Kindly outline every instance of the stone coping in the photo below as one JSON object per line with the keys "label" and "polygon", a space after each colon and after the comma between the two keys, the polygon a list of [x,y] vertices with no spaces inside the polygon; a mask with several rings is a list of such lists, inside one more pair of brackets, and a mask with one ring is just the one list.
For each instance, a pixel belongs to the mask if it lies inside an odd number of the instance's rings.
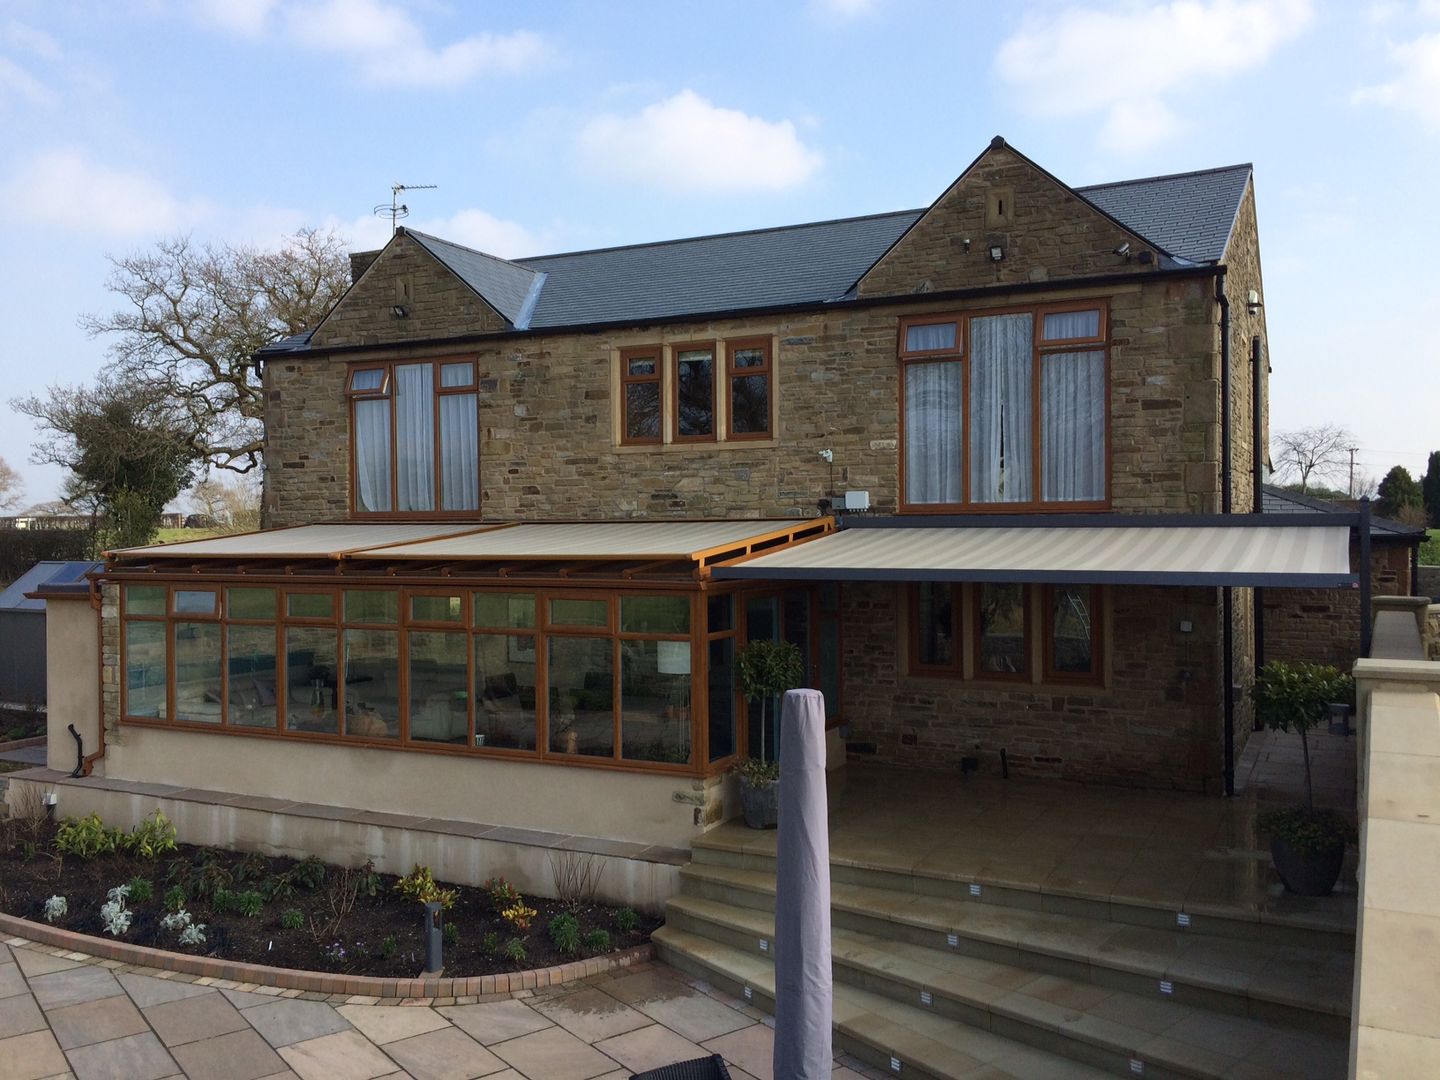
{"label": "stone coping", "polygon": [[605,955],[546,968],[471,977],[419,976],[410,980],[334,974],[231,961],[164,950],[89,936],[0,912],[0,934],[30,943],[58,948],[69,958],[112,966],[132,966],[153,969],[163,977],[244,989],[263,986],[285,991],[366,997],[396,1003],[418,999],[450,998],[513,994],[585,979],[610,971],[649,962],[654,956],[650,943]]}
{"label": "stone coping", "polygon": [[4,742],[0,742],[0,753],[45,745],[48,740],[48,736],[42,735],[23,739]]}
{"label": "stone coping", "polygon": [[51,785],[80,787],[153,797],[326,820],[337,820],[423,832],[429,832],[545,848],[573,850],[597,855],[677,866],[690,862],[690,850],[663,846],[459,820],[417,816],[243,794],[234,792],[126,780],[99,776],[73,778],[67,773],[43,767],[9,773],[8,779]]}

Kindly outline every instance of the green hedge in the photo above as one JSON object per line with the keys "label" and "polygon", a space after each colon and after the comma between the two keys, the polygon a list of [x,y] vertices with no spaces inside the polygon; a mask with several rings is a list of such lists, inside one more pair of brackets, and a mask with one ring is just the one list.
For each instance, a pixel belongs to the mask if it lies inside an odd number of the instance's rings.
{"label": "green hedge", "polygon": [[89,530],[75,529],[2,529],[0,533],[0,585],[9,584],[18,578],[37,562],[46,560],[63,561],[75,561],[91,558],[94,545],[94,536]]}

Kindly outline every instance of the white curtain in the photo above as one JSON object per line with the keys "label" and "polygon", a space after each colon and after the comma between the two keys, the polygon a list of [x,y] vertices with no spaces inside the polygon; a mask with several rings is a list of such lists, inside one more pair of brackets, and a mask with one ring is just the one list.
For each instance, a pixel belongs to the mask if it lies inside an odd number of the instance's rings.
{"label": "white curtain", "polygon": [[443,396],[440,403],[442,508],[446,510],[473,510],[479,507],[477,399],[475,394],[453,394]]}
{"label": "white curtain", "polygon": [[390,401],[382,399],[360,399],[355,402],[355,456],[359,511],[388,512],[391,508],[390,457]]}
{"label": "white curtain", "polygon": [[1046,354],[1042,359],[1042,409],[1043,496],[1046,501],[1099,501],[1105,496],[1105,364],[1103,351]]}
{"label": "white curtain", "polygon": [[397,511],[434,511],[435,460],[433,368],[431,364],[397,366],[395,370],[395,405],[397,425]]}
{"label": "white curtain", "polygon": [[1033,341],[1033,316],[1027,313],[976,318],[971,321],[970,448],[971,503],[1026,502],[1032,500],[1032,471],[1031,386]]}
{"label": "white curtain", "polygon": [[1096,338],[1099,333],[1099,309],[1090,310],[1050,313],[1043,317],[1043,341],[1062,341],[1076,339]]}
{"label": "white curtain", "polygon": [[963,420],[963,365],[958,362],[909,364],[905,371],[905,442],[906,500],[913,504],[935,504],[958,503],[962,500]]}
{"label": "white curtain", "polygon": [[947,323],[918,325],[907,327],[905,351],[914,352],[944,350],[955,350],[957,343],[957,323]]}

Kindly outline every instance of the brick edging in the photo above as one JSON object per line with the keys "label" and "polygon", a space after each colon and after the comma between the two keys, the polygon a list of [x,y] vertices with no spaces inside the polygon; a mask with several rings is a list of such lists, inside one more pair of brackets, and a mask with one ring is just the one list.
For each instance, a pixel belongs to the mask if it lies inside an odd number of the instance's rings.
{"label": "brick edging", "polygon": [[0,933],[108,960],[235,982],[323,993],[403,999],[470,996],[511,993],[562,984],[653,960],[653,947],[650,943],[596,957],[546,968],[484,976],[395,979],[333,974],[214,959],[99,938],[0,913]]}

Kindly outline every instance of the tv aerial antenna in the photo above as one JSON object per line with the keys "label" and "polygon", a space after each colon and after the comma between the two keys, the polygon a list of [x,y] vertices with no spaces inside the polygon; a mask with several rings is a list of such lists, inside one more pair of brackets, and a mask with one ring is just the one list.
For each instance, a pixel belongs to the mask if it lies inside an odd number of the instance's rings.
{"label": "tv aerial antenna", "polygon": [[372,211],[377,216],[389,216],[392,224],[392,236],[398,227],[398,221],[409,216],[409,206],[399,201],[402,192],[417,190],[430,190],[437,189],[439,185],[431,184],[405,184],[397,182],[391,185],[392,197],[390,204],[377,204]]}

